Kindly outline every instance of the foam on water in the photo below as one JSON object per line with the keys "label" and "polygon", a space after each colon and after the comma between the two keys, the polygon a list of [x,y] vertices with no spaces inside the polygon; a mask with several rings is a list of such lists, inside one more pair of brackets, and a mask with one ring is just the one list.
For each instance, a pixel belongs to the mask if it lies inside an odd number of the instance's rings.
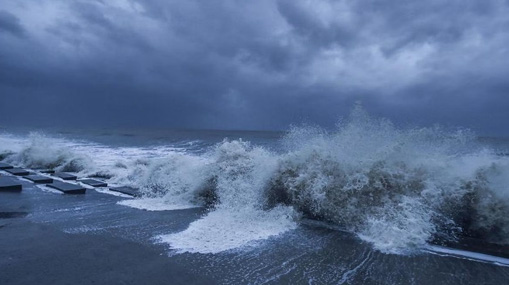
{"label": "foam on water", "polygon": [[[370,118],[362,109],[356,109],[350,119],[340,124],[334,133],[312,128],[297,128],[291,131],[286,140],[288,153],[282,155],[279,169],[274,182],[287,196],[283,201],[316,218],[339,224],[358,234],[360,238],[371,243],[380,251],[394,253],[403,253],[423,245],[436,237],[452,239],[463,231],[475,231],[484,238],[499,242],[507,242],[507,234],[492,235],[491,230],[495,228],[502,233],[507,233],[509,224],[507,218],[508,204],[501,193],[507,193],[508,189],[503,180],[509,173],[506,168],[507,158],[495,156],[492,152],[476,145],[473,134],[463,131],[449,133],[437,128],[400,130],[387,121]],[[502,181],[492,178],[493,174]]]}
{"label": "foam on water", "polygon": [[64,193],[55,189],[48,187],[44,185],[38,185],[37,187],[46,192],[54,193],[55,194],[64,195]]}
{"label": "foam on water", "polygon": [[54,168],[59,171],[78,172],[88,168],[89,169],[93,168],[93,162],[88,155],[79,152],[74,149],[79,145],[63,139],[49,138],[39,133],[30,133],[28,139],[14,136],[2,136],[0,152],[1,156],[6,156],[5,161],[17,165],[21,165],[30,168]]}
{"label": "foam on water", "polygon": [[509,267],[509,259],[480,253],[467,251],[463,250],[453,249],[437,246],[427,246],[424,250],[430,253],[459,258],[470,260],[483,262],[496,264],[497,265]]}
{"label": "foam on water", "polygon": [[36,132],[32,132],[26,137],[7,134],[1,134],[0,139],[0,159],[4,157],[4,161],[12,164],[35,169],[53,169],[60,171],[79,173],[89,176],[103,176],[108,178],[121,176],[131,164],[149,159],[166,157],[171,154],[184,151],[185,150],[171,146],[137,147],[112,147],[87,141],[77,140],[70,140],[63,138],[52,137]]}
{"label": "foam on water", "polygon": [[[110,189],[102,188],[96,188],[86,185],[89,187],[90,187],[96,191],[100,193],[106,194],[119,197],[126,198],[134,198],[130,195],[124,194],[119,192],[108,190]],[[83,187],[85,187],[84,185]]]}
{"label": "foam on water", "polygon": [[208,164],[209,173],[214,173],[213,182],[217,201],[216,209],[201,219],[192,223],[189,228],[180,233],[163,236],[159,239],[181,252],[215,253],[242,247],[256,241],[263,240],[283,233],[296,227],[293,210],[291,207],[281,206],[268,210],[262,209],[264,198],[264,190],[276,168],[276,160],[274,155],[261,148],[252,147],[249,143],[241,141],[225,141],[215,149],[210,159],[213,163]]}
{"label": "foam on water", "polygon": [[159,237],[160,241],[168,244],[179,252],[204,253],[214,253],[247,247],[256,244],[256,241],[266,240],[271,237],[277,236],[289,230],[295,229],[297,225],[287,208],[279,208],[269,211],[263,211],[249,210],[237,212],[232,212],[225,209],[221,209],[211,212],[204,217],[190,224],[189,228],[181,232],[173,234],[165,235]]}
{"label": "foam on water", "polygon": [[277,153],[241,140],[225,140],[212,148],[199,154],[187,152],[185,148],[170,145],[139,148],[133,147],[114,147],[88,142],[59,139],[33,134],[26,138],[9,135],[0,136],[0,152],[7,162],[26,167],[41,168],[53,167],[58,170],[79,172],[81,176],[102,176],[108,183],[135,187],[141,190],[144,198],[121,201],[123,205],[149,210],[172,210],[205,206],[211,211],[182,232],[161,236],[159,239],[178,251],[211,253],[236,248],[283,233],[296,227],[301,215],[338,225],[356,234],[379,250],[388,253],[406,253],[422,247],[432,240],[454,240],[457,236],[465,235],[495,243],[509,243],[509,157],[496,155],[494,151],[478,144],[473,134],[467,131],[448,132],[438,128],[399,129],[387,120],[372,118],[360,108],[356,108],[349,119],[341,122],[333,132],[311,127],[292,128],[282,141],[284,149]]}
{"label": "foam on water", "polygon": [[194,208],[199,207],[198,205],[194,204],[184,201],[181,203],[174,203],[164,200],[157,198],[143,198],[139,199],[129,199],[123,200],[118,202],[118,204],[134,208],[150,211],[159,211],[178,210]]}

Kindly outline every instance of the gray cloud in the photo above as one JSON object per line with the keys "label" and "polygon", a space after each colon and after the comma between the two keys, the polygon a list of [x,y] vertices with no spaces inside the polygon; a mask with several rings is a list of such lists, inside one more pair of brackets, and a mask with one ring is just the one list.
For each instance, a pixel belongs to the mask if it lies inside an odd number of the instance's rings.
{"label": "gray cloud", "polygon": [[22,37],[25,35],[25,31],[20,22],[18,18],[13,14],[7,11],[1,10],[0,11],[0,31],[8,32],[9,33],[13,35],[18,37]]}
{"label": "gray cloud", "polygon": [[391,118],[403,124],[441,124],[471,127],[484,134],[509,135],[509,129],[500,122],[509,121],[509,87],[505,78],[509,71],[508,51],[509,41],[509,9],[507,1],[390,1],[293,1],[287,0],[246,2],[232,1],[134,1],[50,1],[40,0],[29,6],[9,0],[0,16],[0,35],[0,76],[0,124],[42,125],[46,124],[110,126],[276,129],[283,129],[291,124],[306,122],[330,126],[347,113],[355,101],[362,100],[369,112]]}

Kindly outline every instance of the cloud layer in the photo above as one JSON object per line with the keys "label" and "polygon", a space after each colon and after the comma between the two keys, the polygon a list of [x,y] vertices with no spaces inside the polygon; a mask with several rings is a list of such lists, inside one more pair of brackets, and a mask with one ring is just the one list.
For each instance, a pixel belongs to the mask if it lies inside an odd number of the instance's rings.
{"label": "cloud layer", "polygon": [[25,1],[5,0],[0,8],[0,124],[105,126],[110,127],[169,127],[259,129],[283,129],[293,123],[307,122],[330,126],[347,113],[355,101],[361,100],[369,111],[404,124],[428,125],[434,123],[472,128],[483,134],[509,135],[509,82],[506,78],[509,73],[509,0],[477,0],[383,1],[373,0],[349,1],[304,0],[256,1],[221,1],[113,0],[109,1],[49,0]]}

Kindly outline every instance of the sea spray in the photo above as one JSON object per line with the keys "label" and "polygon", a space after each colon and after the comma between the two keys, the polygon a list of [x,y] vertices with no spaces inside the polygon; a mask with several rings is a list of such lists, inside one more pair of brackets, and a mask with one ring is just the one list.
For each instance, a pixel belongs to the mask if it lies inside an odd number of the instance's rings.
{"label": "sea spray", "polygon": [[[211,189],[209,183],[210,178],[209,171],[210,163],[209,158],[192,155],[187,155],[175,152],[171,152],[166,154],[164,158],[140,159],[130,162],[125,162],[125,170],[119,171],[118,175],[111,179],[113,183],[132,186],[140,189],[144,197],[144,201],[129,202],[125,205],[137,205],[141,208],[146,209],[176,209],[187,208],[206,205],[205,193]],[[161,206],[166,203],[167,207]]]}
{"label": "sea spray", "polygon": [[207,151],[193,154],[171,146],[157,146],[145,148],[127,147],[112,147],[91,143],[78,142],[33,135],[28,139],[1,135],[0,153],[6,153],[7,162],[28,167],[44,167],[53,166],[62,170],[73,161],[79,161],[79,167],[72,169],[86,175],[105,175],[109,183],[139,187],[145,197],[131,202],[130,206],[154,210],[179,209],[205,205],[209,210],[207,214],[181,233],[170,233],[159,238],[179,251],[202,252],[216,252],[240,247],[281,234],[296,227],[301,215],[335,224],[354,233],[381,251],[391,253],[406,253],[423,246],[430,241],[453,240],[460,236],[469,236],[497,243],[509,243],[509,157],[497,156],[494,151],[479,144],[471,132],[463,130],[452,132],[437,127],[405,129],[397,128],[390,121],[371,117],[358,106],[349,118],[339,123],[333,131],[308,126],[292,128],[282,140],[282,151],[274,152],[242,140],[225,140]]}
{"label": "sea spray", "polygon": [[[279,171],[274,180],[275,188],[286,191],[284,202],[313,217],[341,225],[384,252],[401,253],[422,246],[436,237],[452,239],[464,231],[487,236],[493,228],[505,232],[509,224],[501,218],[509,214],[504,202],[489,193],[508,191],[495,189],[485,172],[491,173],[495,169],[502,172],[498,177],[506,177],[509,173],[501,168],[506,158],[499,157],[475,144],[474,136],[470,132],[462,131],[451,133],[435,128],[400,130],[386,120],[370,118],[362,109],[355,109],[350,119],[339,125],[334,132],[305,128],[296,128],[291,130],[285,141],[289,152],[281,155]],[[497,225],[487,225],[486,220],[493,222]],[[483,233],[473,229],[483,229]]]}
{"label": "sea spray", "polygon": [[174,248],[181,252],[186,251],[190,252],[211,253],[234,249],[281,234],[296,227],[294,219],[296,215],[292,207],[280,205],[271,209],[263,209],[264,201],[264,192],[277,166],[277,156],[259,147],[253,147],[247,142],[237,141],[225,141],[216,147],[212,156],[213,163],[208,165],[217,201],[214,210],[201,219],[190,224],[189,228],[182,232],[159,237],[162,241],[168,243]]}
{"label": "sea spray", "polygon": [[48,137],[40,133],[35,132],[30,133],[27,140],[21,140],[12,136],[9,140],[3,140],[1,152],[9,154],[4,157],[5,161],[13,164],[36,169],[54,169],[58,171],[75,172],[79,172],[88,169],[94,168],[93,161],[88,155],[75,152],[70,146],[69,142],[63,139],[57,139]]}

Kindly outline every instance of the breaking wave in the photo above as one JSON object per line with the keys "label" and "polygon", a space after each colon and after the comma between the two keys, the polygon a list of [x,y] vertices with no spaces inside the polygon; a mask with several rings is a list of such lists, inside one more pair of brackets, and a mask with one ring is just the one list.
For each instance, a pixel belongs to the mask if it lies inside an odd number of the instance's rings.
{"label": "breaking wave", "polygon": [[126,185],[141,188],[145,201],[157,202],[157,208],[181,209],[183,205],[208,207],[210,211],[201,219],[190,224],[189,228],[182,232],[161,236],[160,240],[181,251],[209,253],[237,248],[258,240],[263,240],[295,228],[302,216],[332,223],[354,233],[380,251],[390,253],[407,253],[428,243],[453,240],[461,236],[473,237],[496,243],[509,244],[509,158],[496,155],[494,151],[478,143],[474,134],[468,131],[447,132],[438,127],[432,128],[400,129],[387,120],[372,118],[358,106],[348,119],[338,124],[333,132],[314,127],[293,127],[282,140],[283,150],[275,152],[242,140],[226,140],[202,154],[190,154],[183,150],[170,147],[138,148],[113,148],[100,145],[61,141],[38,134],[31,135],[28,142],[13,144],[15,137],[3,136],[0,140],[0,153],[6,161],[33,168],[51,168],[107,178],[109,183]]}
{"label": "breaking wave", "polygon": [[78,172],[85,170],[87,168],[93,168],[93,161],[86,155],[80,154],[72,150],[68,142],[61,139],[50,139],[39,133],[31,133],[27,140],[12,136],[4,136],[0,141],[1,146],[0,151],[0,158],[7,162],[16,164],[35,169],[54,169],[59,171]]}

